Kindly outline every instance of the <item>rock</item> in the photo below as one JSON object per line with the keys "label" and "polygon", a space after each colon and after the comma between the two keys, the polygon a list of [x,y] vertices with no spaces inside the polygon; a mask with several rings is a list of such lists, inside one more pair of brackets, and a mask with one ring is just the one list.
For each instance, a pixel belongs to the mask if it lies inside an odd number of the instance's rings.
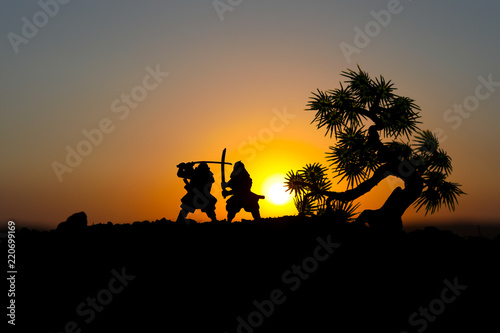
{"label": "rock", "polygon": [[85,230],[87,226],[87,216],[85,212],[80,212],[74,214],[67,218],[66,222],[61,222],[57,227],[58,232],[59,231],[68,232],[76,232]]}

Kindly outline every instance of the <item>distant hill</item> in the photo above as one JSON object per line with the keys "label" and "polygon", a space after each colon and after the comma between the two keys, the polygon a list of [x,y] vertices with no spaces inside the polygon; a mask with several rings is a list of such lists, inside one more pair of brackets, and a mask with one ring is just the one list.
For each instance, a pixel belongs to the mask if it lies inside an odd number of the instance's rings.
{"label": "distant hill", "polygon": [[[472,236],[477,237],[483,237],[492,239],[500,235],[500,220],[496,223],[491,222],[487,221],[458,221],[454,222],[446,221],[435,225],[438,229],[443,230],[449,230],[458,235],[464,237]],[[405,226],[405,229],[408,233],[418,229],[422,229],[426,226],[432,226],[432,223],[425,223],[425,221],[422,221],[417,228],[414,224]]]}

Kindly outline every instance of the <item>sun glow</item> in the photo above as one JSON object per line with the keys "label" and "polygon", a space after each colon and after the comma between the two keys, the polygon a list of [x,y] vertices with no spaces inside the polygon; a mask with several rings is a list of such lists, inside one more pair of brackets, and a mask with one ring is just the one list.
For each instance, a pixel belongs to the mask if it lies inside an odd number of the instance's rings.
{"label": "sun glow", "polygon": [[275,174],[270,176],[263,182],[262,189],[263,193],[265,193],[266,198],[270,200],[274,205],[283,205],[289,202],[293,198],[286,190],[284,185],[285,175],[283,174]]}

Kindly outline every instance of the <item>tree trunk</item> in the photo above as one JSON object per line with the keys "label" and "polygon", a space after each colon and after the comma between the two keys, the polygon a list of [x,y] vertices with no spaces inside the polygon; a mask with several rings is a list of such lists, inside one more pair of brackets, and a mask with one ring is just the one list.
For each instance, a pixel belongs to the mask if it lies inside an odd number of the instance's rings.
{"label": "tree trunk", "polygon": [[376,230],[393,232],[400,231],[404,231],[402,223],[402,215],[420,195],[424,186],[422,177],[417,172],[413,172],[410,176],[404,179],[405,183],[405,188],[397,187],[391,194],[381,208],[374,210],[366,210],[361,213],[356,220],[355,223],[360,224],[367,224]]}
{"label": "tree trunk", "polygon": [[402,179],[405,184],[405,188],[397,187],[391,194],[381,208],[374,210],[364,210],[358,217],[355,222],[359,224],[367,224],[375,229],[390,231],[388,230],[398,231],[402,230],[402,216],[409,206],[418,199],[423,189],[423,180],[420,174],[415,170],[411,172],[405,177],[402,176],[399,169],[403,162],[399,162],[387,163],[378,168],[374,173],[371,178],[361,183],[355,188],[342,192],[333,192],[325,191],[321,193],[325,195],[330,199],[342,201],[352,201],[368,192],[388,176],[393,175]]}

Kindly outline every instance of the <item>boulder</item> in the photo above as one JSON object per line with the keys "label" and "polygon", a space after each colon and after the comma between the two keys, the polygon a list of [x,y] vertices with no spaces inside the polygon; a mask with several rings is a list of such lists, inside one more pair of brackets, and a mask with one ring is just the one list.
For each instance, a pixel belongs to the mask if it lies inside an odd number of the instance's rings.
{"label": "boulder", "polygon": [[66,232],[76,232],[85,230],[87,226],[87,216],[85,212],[80,212],[74,214],[67,218],[68,219],[64,222],[59,223],[56,230]]}

